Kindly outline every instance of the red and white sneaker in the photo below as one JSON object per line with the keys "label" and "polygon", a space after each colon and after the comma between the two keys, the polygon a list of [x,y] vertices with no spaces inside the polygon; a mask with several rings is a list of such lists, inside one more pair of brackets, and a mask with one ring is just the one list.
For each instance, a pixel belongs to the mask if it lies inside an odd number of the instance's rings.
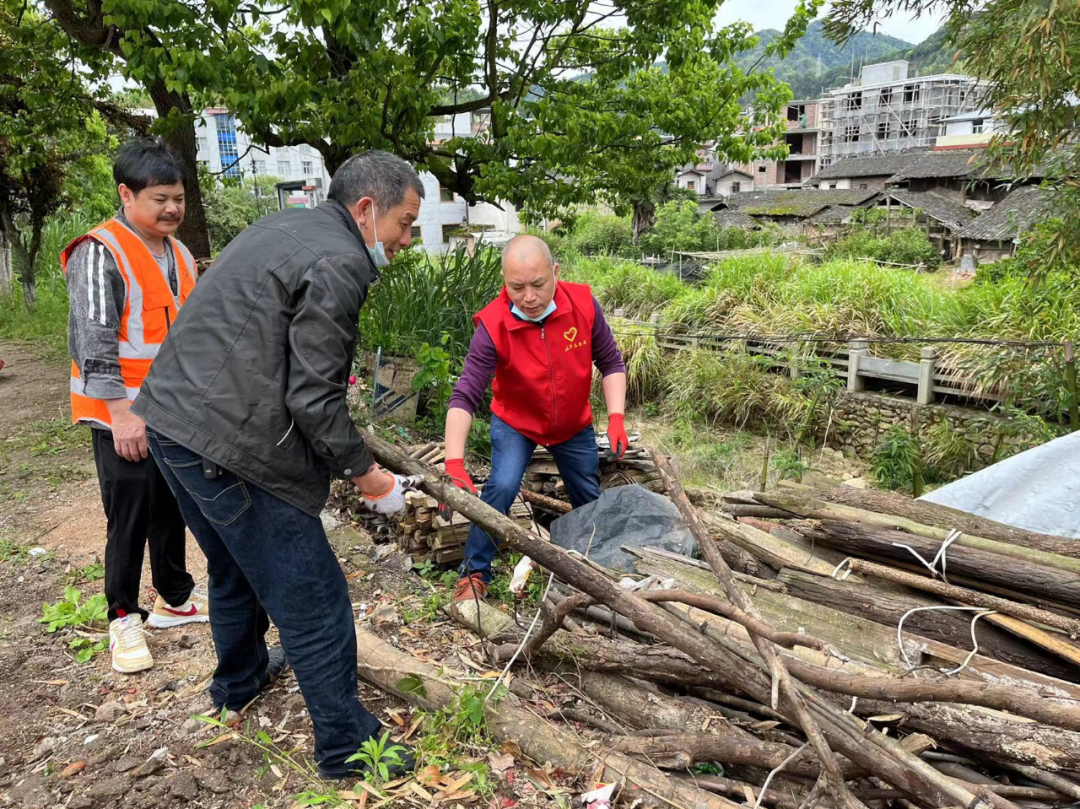
{"label": "red and white sneaker", "polygon": [[167,628],[179,626],[191,623],[200,623],[209,621],[209,613],[208,600],[205,594],[196,590],[189,596],[189,600],[179,606],[171,606],[158,594],[155,599],[154,606],[150,613],[147,623],[151,628]]}

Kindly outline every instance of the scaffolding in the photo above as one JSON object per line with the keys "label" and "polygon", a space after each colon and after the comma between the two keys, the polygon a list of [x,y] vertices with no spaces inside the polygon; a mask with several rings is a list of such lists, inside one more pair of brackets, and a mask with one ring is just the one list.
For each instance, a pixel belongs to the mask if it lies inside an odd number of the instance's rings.
{"label": "scaffolding", "polygon": [[850,85],[828,92],[820,102],[821,140],[819,145],[822,167],[840,158],[895,152],[912,148],[933,146],[939,136],[944,134],[946,118],[981,109],[985,85],[972,77],[956,74],[937,74],[921,77],[907,78],[875,84]]}

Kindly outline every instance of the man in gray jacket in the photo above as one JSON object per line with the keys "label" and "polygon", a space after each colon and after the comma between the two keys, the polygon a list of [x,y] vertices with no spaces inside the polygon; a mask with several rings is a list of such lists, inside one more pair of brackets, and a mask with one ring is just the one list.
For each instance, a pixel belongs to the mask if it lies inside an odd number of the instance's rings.
{"label": "man in gray jacket", "polygon": [[283,662],[279,650],[267,651],[268,614],[277,627],[285,655],[294,669],[314,727],[316,762],[326,777],[347,777],[356,766],[345,761],[381,730],[380,722],[358,702],[353,614],[346,581],[320,522],[332,475],[355,482],[370,507],[384,514],[403,510],[406,480],[380,470],[350,417],[345,395],[356,347],[359,311],[381,267],[408,244],[424,190],[418,175],[405,161],[377,150],[349,158],[334,175],[326,202],[315,208],[285,210],[254,223],[230,243],[200,281],[175,322],[133,407],[146,422],[150,447],[208,561],[211,626],[218,662],[210,692],[216,708],[240,709],[270,681]]}

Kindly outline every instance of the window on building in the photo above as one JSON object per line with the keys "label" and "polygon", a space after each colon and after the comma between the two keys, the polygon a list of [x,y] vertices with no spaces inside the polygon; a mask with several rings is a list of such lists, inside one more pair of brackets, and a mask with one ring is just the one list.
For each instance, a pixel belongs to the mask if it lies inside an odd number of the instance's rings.
{"label": "window on building", "polygon": [[686,188],[689,190],[694,190],[696,189],[696,185],[695,181],[691,180],[690,180],[686,182]]}
{"label": "window on building", "polygon": [[209,171],[209,160],[197,160],[197,164],[199,168]]}
{"label": "window on building", "polygon": [[982,134],[985,129],[985,120],[976,120],[972,122],[972,134]]}
{"label": "window on building", "polygon": [[893,89],[890,87],[885,87],[880,90],[880,98],[879,100],[882,105],[891,105],[893,98]]}
{"label": "window on building", "polygon": [[860,183],[859,186],[859,190],[868,190],[868,183]]}
{"label": "window on building", "polygon": [[200,136],[196,136],[196,148],[198,153],[202,154],[206,152],[208,146],[208,142],[206,137]]}
{"label": "window on building", "polygon": [[237,142],[235,118],[230,114],[217,114],[215,118],[218,146],[223,176],[237,178],[241,176],[237,146]]}
{"label": "window on building", "polygon": [[838,187],[836,182],[832,182],[828,184],[827,190],[834,190]]}
{"label": "window on building", "polygon": [[844,142],[849,143],[858,142],[860,138],[860,129],[858,124],[853,125],[848,125],[845,129]]}
{"label": "window on building", "polygon": [[880,140],[884,140],[888,138],[889,131],[888,122],[879,122],[877,128],[877,138]]}
{"label": "window on building", "polygon": [[302,160],[302,173],[306,176],[310,176],[313,172],[313,162],[310,160]]}
{"label": "window on building", "polygon": [[907,85],[904,89],[904,103],[914,103],[920,101],[920,87],[917,85]]}
{"label": "window on building", "polygon": [[291,166],[290,161],[286,158],[279,158],[277,161],[277,172],[280,177],[284,178],[291,174]]}
{"label": "window on building", "polygon": [[441,227],[442,243],[449,243],[451,235],[460,228],[460,224],[443,224]]}
{"label": "window on building", "polygon": [[421,226],[417,225],[412,225],[410,234],[413,241],[420,240],[422,237],[422,230]]}
{"label": "window on building", "polygon": [[764,173],[768,170],[766,165],[761,165],[757,167],[757,171],[760,173]]}
{"label": "window on building", "polygon": [[741,190],[741,182],[737,181],[733,181],[731,184],[731,193],[739,193]]}
{"label": "window on building", "polygon": [[312,147],[308,144],[303,144],[299,147],[301,154],[306,155],[310,155],[312,152]]}
{"label": "window on building", "polygon": [[267,164],[265,160],[254,160],[253,163],[255,174],[266,175],[267,169]]}
{"label": "window on building", "polygon": [[439,197],[441,202],[454,202],[454,192],[450,189],[440,186],[439,189]]}
{"label": "window on building", "polygon": [[801,104],[789,104],[787,107],[787,120],[791,122],[800,122],[805,112],[805,105]]}

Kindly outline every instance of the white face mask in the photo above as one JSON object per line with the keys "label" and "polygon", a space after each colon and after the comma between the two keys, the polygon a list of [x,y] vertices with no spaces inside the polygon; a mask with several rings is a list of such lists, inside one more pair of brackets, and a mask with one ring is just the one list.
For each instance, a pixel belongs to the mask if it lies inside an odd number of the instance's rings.
{"label": "white face mask", "polygon": [[372,201],[372,227],[375,240],[374,246],[370,247],[376,268],[382,268],[386,266],[390,263],[390,259],[386,254],[383,243],[378,239],[376,221],[375,223],[376,213],[375,203]]}
{"label": "white face mask", "polygon": [[[539,323],[553,313],[557,309],[554,299],[554,292],[553,297],[544,311],[541,315],[535,318],[530,317],[521,310],[516,304],[512,304],[511,311],[514,315],[528,321],[535,323]],[[556,286],[557,289],[557,281]]]}

